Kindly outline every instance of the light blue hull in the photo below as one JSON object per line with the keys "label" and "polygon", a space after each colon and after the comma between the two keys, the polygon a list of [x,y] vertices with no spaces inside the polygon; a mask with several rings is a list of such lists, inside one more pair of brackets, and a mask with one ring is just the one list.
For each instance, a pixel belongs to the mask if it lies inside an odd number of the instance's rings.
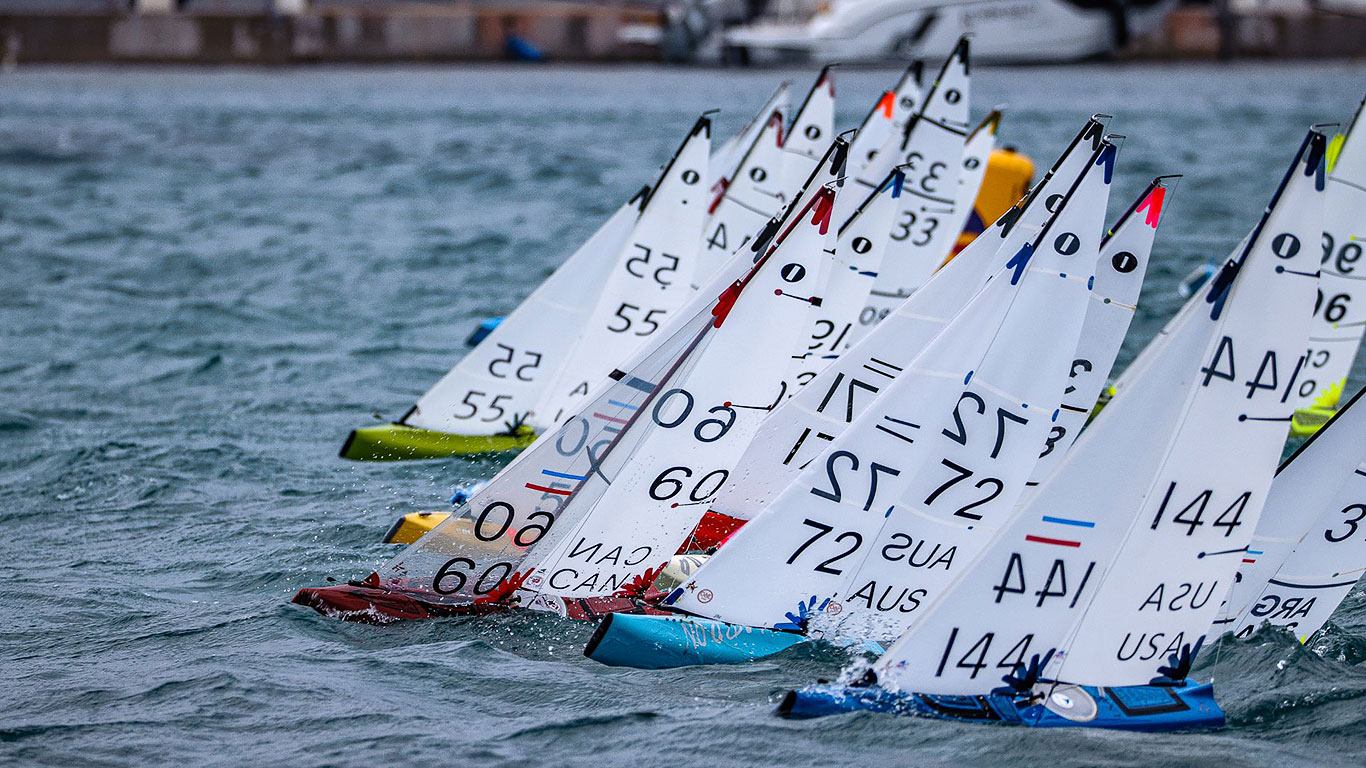
{"label": "light blue hull", "polygon": [[968,696],[943,696],[895,692],[874,685],[865,687],[820,685],[789,692],[777,709],[780,715],[793,718],[809,718],[862,711],[1045,728],[1066,727],[1104,728],[1147,732],[1218,729],[1225,725],[1225,715],[1213,697],[1212,684],[1189,684],[1182,687],[1132,686],[1109,688],[1061,686],[1054,689],[1046,703],[1022,703],[1006,695]]}
{"label": "light blue hull", "polygon": [[648,669],[663,669],[705,664],[724,664],[739,663],[770,656],[808,639],[796,633],[748,627],[695,617],[647,615],[609,614],[600,624],[584,650],[586,656],[603,664]]}
{"label": "light blue hull", "polygon": [[470,335],[465,342],[467,346],[472,347],[476,346],[495,330],[502,321],[503,317],[489,317],[482,321]]}

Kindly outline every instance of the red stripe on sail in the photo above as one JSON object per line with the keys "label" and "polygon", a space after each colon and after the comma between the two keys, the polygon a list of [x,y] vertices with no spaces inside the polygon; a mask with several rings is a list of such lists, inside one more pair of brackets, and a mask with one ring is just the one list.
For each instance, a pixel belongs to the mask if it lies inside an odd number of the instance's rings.
{"label": "red stripe on sail", "polygon": [[1026,541],[1037,543],[1060,546],[1071,547],[1080,547],[1081,543],[1078,541],[1067,540],[1031,535],[1025,535]]}
{"label": "red stripe on sail", "polygon": [[524,486],[530,489],[547,493],[566,496],[571,495],[572,491],[567,489],[562,489],[538,485],[530,483],[526,483]]}

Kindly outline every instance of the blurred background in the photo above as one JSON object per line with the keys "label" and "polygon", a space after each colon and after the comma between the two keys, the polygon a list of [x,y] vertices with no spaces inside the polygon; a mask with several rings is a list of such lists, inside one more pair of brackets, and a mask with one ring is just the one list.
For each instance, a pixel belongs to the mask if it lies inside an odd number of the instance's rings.
{"label": "blurred background", "polygon": [[740,65],[829,61],[874,63],[944,55],[962,33],[973,34],[976,60],[1000,63],[1050,63],[1094,59],[1331,58],[1366,55],[1366,0],[0,0],[0,62],[8,69],[26,62],[173,62],[278,64],[312,62],[405,61],[621,61]]}

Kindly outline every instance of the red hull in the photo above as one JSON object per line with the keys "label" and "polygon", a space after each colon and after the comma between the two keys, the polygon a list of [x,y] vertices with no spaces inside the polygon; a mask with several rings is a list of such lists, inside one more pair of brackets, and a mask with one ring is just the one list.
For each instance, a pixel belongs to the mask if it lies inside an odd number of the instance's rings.
{"label": "red hull", "polygon": [[737,518],[709,510],[703,516],[688,539],[679,549],[678,554],[700,551],[709,551],[720,547],[736,531],[744,525],[745,521]]}
{"label": "red hull", "polygon": [[[504,602],[473,603],[453,605],[432,600],[423,592],[352,583],[344,585],[300,589],[292,599],[293,603],[313,608],[323,615],[347,621],[378,624],[434,618],[482,615],[513,610],[518,606]],[[570,599],[563,599],[565,617],[580,620],[596,620],[610,613],[664,614],[654,606],[663,594],[655,589],[639,597],[616,596]]]}

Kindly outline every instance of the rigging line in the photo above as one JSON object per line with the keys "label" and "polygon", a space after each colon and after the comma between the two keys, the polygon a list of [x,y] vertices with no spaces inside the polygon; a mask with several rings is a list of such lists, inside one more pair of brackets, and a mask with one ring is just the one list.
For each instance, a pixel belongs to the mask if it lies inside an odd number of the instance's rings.
{"label": "rigging line", "polygon": [[1327,180],[1336,182],[1356,189],[1362,191],[1366,191],[1366,185],[1353,182],[1343,178],[1340,178],[1334,175],[1330,175]]}

